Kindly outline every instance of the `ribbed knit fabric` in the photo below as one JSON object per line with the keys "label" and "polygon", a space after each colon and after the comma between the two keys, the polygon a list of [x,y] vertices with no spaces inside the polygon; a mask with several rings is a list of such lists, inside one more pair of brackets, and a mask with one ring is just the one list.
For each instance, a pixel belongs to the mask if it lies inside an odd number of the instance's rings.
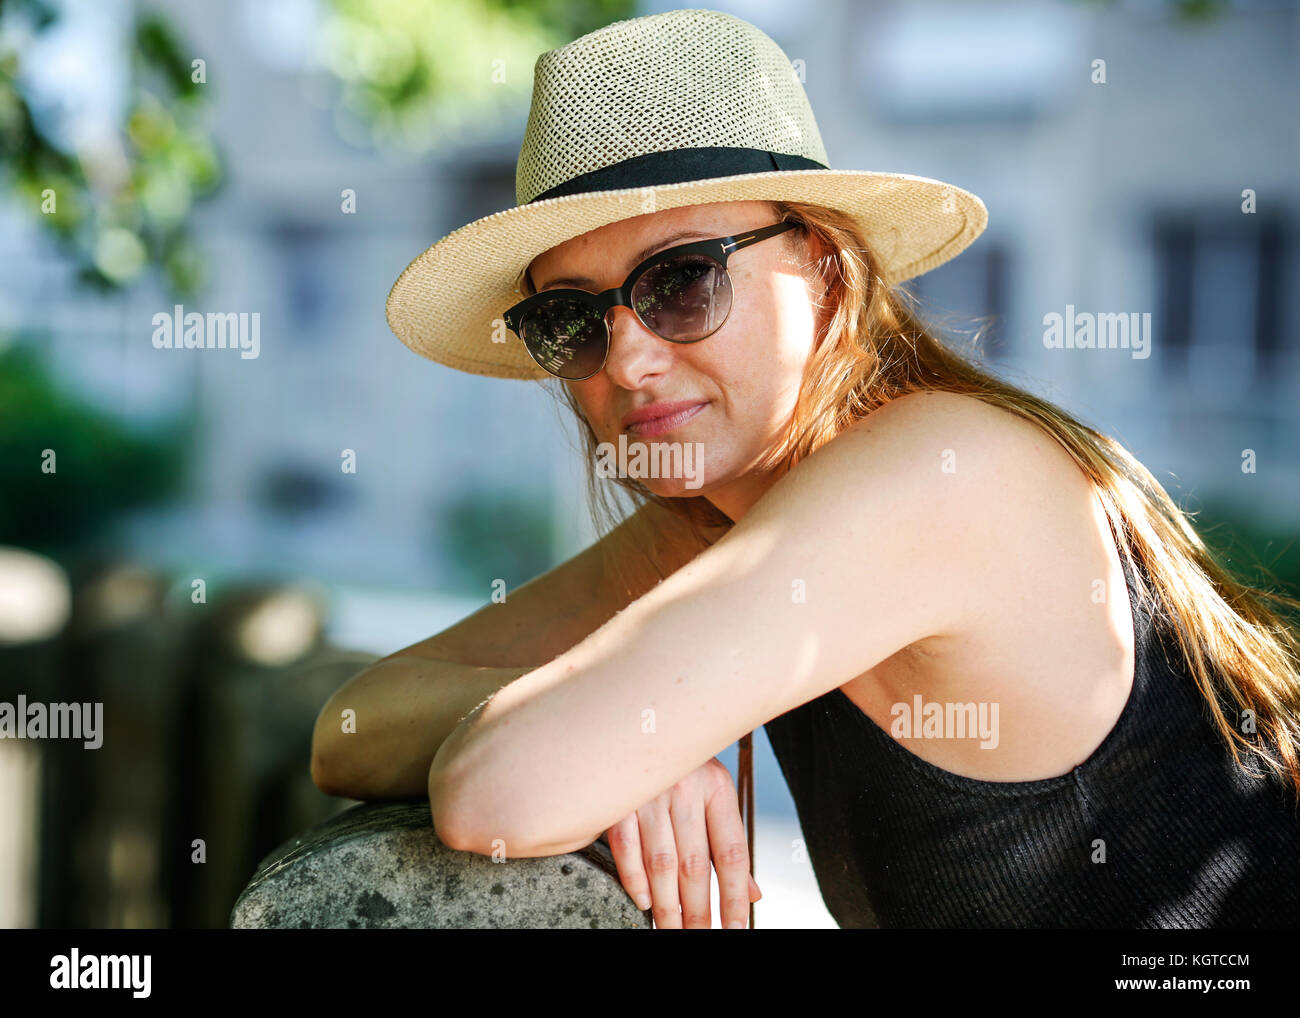
{"label": "ribbed knit fabric", "polygon": [[837,688],[772,720],[765,727],[797,808],[806,846],[824,901],[841,928],[1300,928],[1300,818],[1281,780],[1250,777],[1234,762],[1191,678],[1168,663],[1178,661],[1176,644],[1163,637],[1137,596],[1131,571],[1124,562],[1135,627],[1135,675],[1132,692],[1116,724],[1090,758],[1066,774],[1037,781],[991,782],[959,776],[926,762],[900,745]]}

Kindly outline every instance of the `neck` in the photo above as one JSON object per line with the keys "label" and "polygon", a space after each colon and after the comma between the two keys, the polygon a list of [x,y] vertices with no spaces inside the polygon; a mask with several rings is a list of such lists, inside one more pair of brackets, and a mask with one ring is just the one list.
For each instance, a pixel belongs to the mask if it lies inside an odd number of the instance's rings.
{"label": "neck", "polygon": [[751,474],[738,478],[724,486],[707,493],[706,499],[735,523],[739,522],[750,510],[755,503],[779,480],[779,475],[774,472],[764,474]]}

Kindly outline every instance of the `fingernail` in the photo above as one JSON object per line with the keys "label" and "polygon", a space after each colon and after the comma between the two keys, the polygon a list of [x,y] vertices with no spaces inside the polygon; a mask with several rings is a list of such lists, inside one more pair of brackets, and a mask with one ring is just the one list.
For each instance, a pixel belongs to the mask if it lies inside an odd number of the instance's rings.
{"label": "fingernail", "polygon": [[636,903],[639,909],[643,911],[648,910],[651,906],[651,901],[647,895],[639,895],[636,899]]}
{"label": "fingernail", "polygon": [[742,920],[734,920],[728,924],[728,929],[747,929],[747,923]]}

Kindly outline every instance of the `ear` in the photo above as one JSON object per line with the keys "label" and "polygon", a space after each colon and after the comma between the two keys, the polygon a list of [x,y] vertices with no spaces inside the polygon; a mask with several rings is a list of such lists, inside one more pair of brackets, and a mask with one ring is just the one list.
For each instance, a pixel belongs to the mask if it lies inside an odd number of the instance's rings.
{"label": "ear", "polygon": [[834,310],[830,303],[832,299],[831,276],[834,256],[819,236],[813,231],[807,229],[798,231],[799,236],[793,240],[799,247],[806,275],[809,297],[816,302],[817,329],[814,350],[819,349],[828,329]]}
{"label": "ear", "polygon": [[830,274],[834,255],[819,235],[810,230],[804,230],[802,237],[808,262],[813,268],[816,274],[816,283],[821,293],[829,293],[831,282]]}

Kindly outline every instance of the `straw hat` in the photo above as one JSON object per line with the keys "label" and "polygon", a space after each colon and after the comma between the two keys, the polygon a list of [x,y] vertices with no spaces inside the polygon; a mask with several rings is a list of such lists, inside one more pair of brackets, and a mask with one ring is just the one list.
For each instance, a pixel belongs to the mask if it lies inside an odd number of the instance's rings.
{"label": "straw hat", "polygon": [[468,373],[516,379],[549,378],[501,319],[504,311],[524,297],[522,273],[537,255],[573,237],[623,219],[687,205],[744,200],[800,201],[840,210],[856,220],[895,284],[918,275],[956,256],[983,231],[988,217],[981,199],[951,184],[907,174],[831,169],[811,108],[792,62],[768,36],[740,18],[713,10],[687,9],[616,22],[538,57],[531,106],[516,171],[516,207],[481,218],[451,233],[415,258],[392,286],[385,311],[392,330],[409,348],[430,359]]}

